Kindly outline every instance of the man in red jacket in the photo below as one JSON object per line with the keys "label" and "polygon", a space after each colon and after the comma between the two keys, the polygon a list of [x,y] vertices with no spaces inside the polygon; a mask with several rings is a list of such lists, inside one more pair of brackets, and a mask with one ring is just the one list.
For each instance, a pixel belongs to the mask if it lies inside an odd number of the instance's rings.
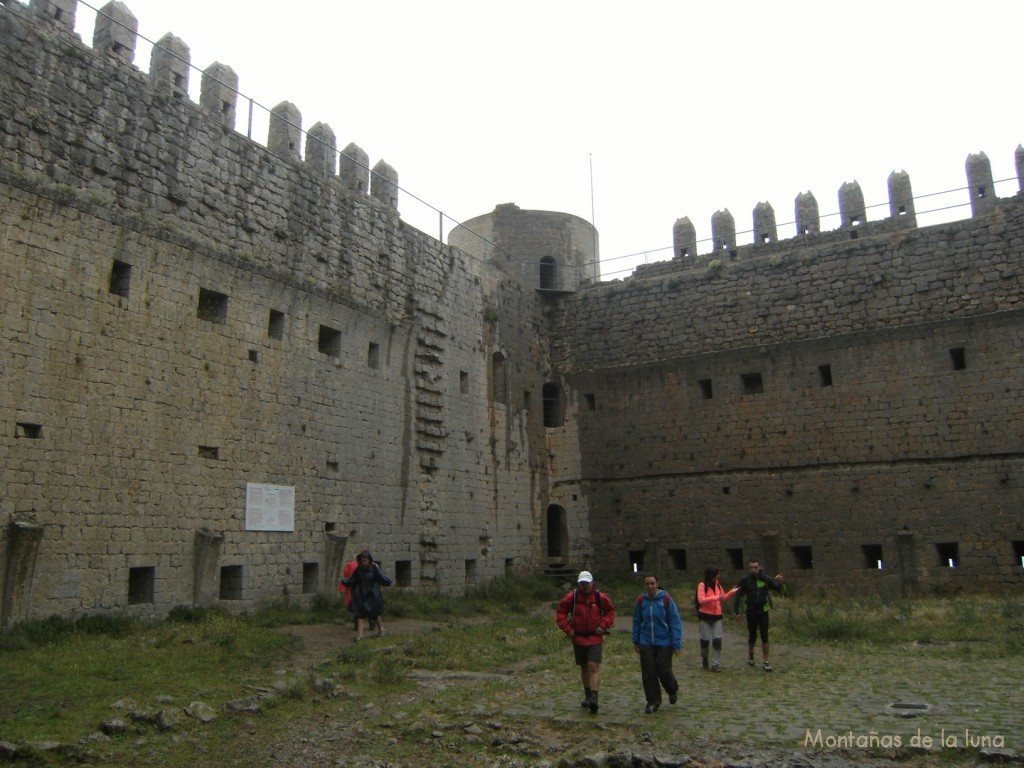
{"label": "man in red jacket", "polygon": [[585,696],[581,706],[589,708],[591,713],[596,714],[599,708],[598,695],[600,684],[600,667],[602,659],[603,638],[612,628],[615,618],[614,606],[608,597],[595,588],[593,576],[589,571],[581,571],[578,577],[577,586],[562,599],[556,609],[556,624],[570,639],[573,645],[576,664],[580,667]]}

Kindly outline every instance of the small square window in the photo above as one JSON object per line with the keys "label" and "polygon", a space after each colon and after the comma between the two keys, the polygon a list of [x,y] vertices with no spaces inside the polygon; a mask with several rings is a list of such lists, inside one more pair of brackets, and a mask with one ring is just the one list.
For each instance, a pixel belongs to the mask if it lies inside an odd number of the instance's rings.
{"label": "small square window", "polygon": [[220,570],[220,583],[219,598],[222,600],[239,600],[243,599],[243,567],[240,565],[222,566]]}
{"label": "small square window", "polygon": [[744,569],[743,552],[742,548],[727,548],[726,551],[727,559],[732,570],[740,570]]}
{"label": "small square window", "polygon": [[21,422],[16,422],[15,438],[40,439],[42,436],[42,427],[40,424]]}
{"label": "small square window", "polygon": [[114,260],[112,267],[109,282],[109,293],[127,299],[129,296],[130,285],[131,279],[132,265],[120,261]]}
{"label": "small square window", "polygon": [[955,568],[959,566],[958,543],[954,542],[936,543],[935,547],[939,562],[938,564],[943,567]]}
{"label": "small square window", "polygon": [[866,544],[861,547],[863,558],[863,563],[865,568],[883,570],[884,566],[882,545],[874,544]]}
{"label": "small square window", "polygon": [[198,295],[197,318],[213,323],[224,324],[227,318],[228,296],[218,292],[201,288]]}
{"label": "small square window", "polygon": [[763,383],[761,373],[749,373],[747,374],[742,374],[741,378],[744,394],[751,395],[759,394],[763,393]]}
{"label": "small square window", "polygon": [[198,448],[198,457],[211,460],[217,460],[219,457],[219,448],[215,446],[206,446],[200,445]]}
{"label": "small square window", "polygon": [[134,567],[129,569],[129,578],[128,601],[129,605],[142,604],[150,604],[154,602],[155,580],[155,567]]}
{"label": "small square window", "polygon": [[339,356],[341,351],[341,331],[322,325],[319,326],[318,343],[318,351],[323,354],[333,357]]}
{"label": "small square window", "polygon": [[819,382],[821,387],[831,387],[833,383],[831,367],[829,364],[826,364],[818,366]]}
{"label": "small square window", "polygon": [[645,551],[641,550],[629,552],[629,558],[632,574],[640,573],[644,567]]}
{"label": "small square window", "polygon": [[794,561],[795,568],[803,570],[809,570],[813,568],[812,548],[808,545],[790,546],[791,553]]}
{"label": "small square window", "polygon": [[268,337],[277,340],[283,340],[285,320],[285,316],[283,312],[271,309],[269,313],[267,332]]}
{"label": "small square window", "polygon": [[1012,541],[1013,555],[1013,562],[1015,566],[1024,567],[1024,541]]}
{"label": "small square window", "polygon": [[409,560],[400,560],[395,562],[395,582],[398,587],[408,587],[412,586],[412,562]]}
{"label": "small square window", "polygon": [[965,347],[957,347],[949,349],[950,359],[954,370],[962,370],[966,369],[966,364]]}
{"label": "small square window", "polygon": [[596,408],[596,400],[594,394],[585,394],[584,397],[587,409],[588,410],[593,412]]}
{"label": "small square window", "polygon": [[686,549],[669,549],[668,553],[674,570],[686,570],[687,566],[686,553]]}
{"label": "small square window", "polygon": [[703,379],[698,381],[701,398],[707,400],[713,399],[712,379]]}

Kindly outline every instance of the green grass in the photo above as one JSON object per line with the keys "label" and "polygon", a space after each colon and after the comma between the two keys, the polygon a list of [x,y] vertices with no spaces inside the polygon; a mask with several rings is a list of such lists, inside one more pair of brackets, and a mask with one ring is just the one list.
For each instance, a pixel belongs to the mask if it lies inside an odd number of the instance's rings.
{"label": "green grass", "polygon": [[[944,599],[884,599],[830,595],[813,599],[776,598],[773,627],[779,630],[779,637],[798,643],[877,644],[916,643],[920,645],[985,642],[985,654],[999,657],[1018,655],[1024,650],[1021,631],[1024,627],[1024,595],[995,596],[978,595]],[[957,652],[968,653],[967,646],[960,645]]]}
{"label": "green grass", "polygon": [[[267,755],[281,739],[295,739],[295,724],[338,721],[338,737],[350,737],[345,725],[354,717],[366,723],[354,739],[361,753],[403,764],[445,764],[445,755],[467,766],[491,752],[529,755],[537,746],[524,733],[590,753],[633,739],[630,728],[603,725],[599,735],[564,714],[566,703],[576,700],[578,683],[564,637],[554,629],[552,605],[563,593],[562,585],[548,578],[496,580],[459,598],[395,589],[387,592],[387,617],[429,621],[421,632],[353,645],[344,644],[314,669],[279,675],[294,651],[294,637],[278,628],[291,624],[330,624],[343,634],[337,601],[324,600],[311,610],[269,604],[249,617],[208,610],[177,609],[164,623],[141,623],[118,617],[50,620],[20,625],[0,635],[0,740],[20,745],[21,764],[46,766],[80,762],[109,766],[250,765],[254,748]],[[708,721],[727,732],[742,724],[722,714],[723,699],[804,701],[808,682],[846,692],[854,703],[912,695],[922,681],[933,680],[917,694],[944,696],[960,664],[965,673],[983,663],[1007,665],[1023,651],[1024,596],[978,596],[906,601],[829,596],[776,598],[772,622],[773,648],[807,648],[798,671],[772,676],[749,674],[733,653],[721,678],[694,672],[697,648],[689,606],[678,596],[688,634],[677,674],[688,675],[685,722],[652,720],[643,726],[659,740],[702,737]],[[110,705],[128,697],[145,710],[180,709],[200,700],[219,710],[219,718],[205,725],[189,719],[166,733],[145,722],[130,722],[126,734],[84,745],[81,740],[111,718],[128,716]],[[627,634],[610,637],[604,673],[619,701],[633,701],[639,690],[636,662]],[[225,712],[224,704],[272,687],[277,692],[254,714]],[[625,615],[640,587],[632,581],[603,586]],[[64,752],[44,753],[25,746],[40,741],[60,742]],[[824,716],[820,704],[808,703],[802,722],[816,723]],[[466,721],[483,724],[484,734],[465,734]],[[728,623],[726,633],[736,639],[741,623]],[[538,702],[553,714],[537,717]],[[836,706],[835,718],[843,717],[843,704]]]}
{"label": "green grass", "polygon": [[[110,704],[127,696],[145,705],[160,696],[169,697],[185,706],[193,700],[222,701],[240,696],[240,680],[283,658],[293,643],[289,637],[256,626],[251,619],[209,611],[200,618],[186,622],[174,621],[148,625],[119,620],[86,619],[75,622],[49,621],[17,628],[6,636],[0,656],[0,690],[6,691],[0,702],[1,739],[17,743],[28,741],[74,741],[116,715]],[[108,632],[96,631],[99,626],[108,627]]]}

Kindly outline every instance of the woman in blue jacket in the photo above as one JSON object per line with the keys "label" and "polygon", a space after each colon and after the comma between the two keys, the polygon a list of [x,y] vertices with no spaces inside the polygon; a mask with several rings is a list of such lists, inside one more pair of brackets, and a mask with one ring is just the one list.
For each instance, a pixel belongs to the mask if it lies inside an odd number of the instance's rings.
{"label": "woman in blue jacket", "polygon": [[662,702],[662,686],[668,695],[670,704],[676,704],[679,685],[672,670],[672,657],[682,650],[682,623],[677,606],[669,594],[660,588],[656,576],[649,574],[643,578],[644,592],[638,597],[634,612],[632,629],[634,647],[640,658],[642,682],[646,699],[645,713],[657,712]]}

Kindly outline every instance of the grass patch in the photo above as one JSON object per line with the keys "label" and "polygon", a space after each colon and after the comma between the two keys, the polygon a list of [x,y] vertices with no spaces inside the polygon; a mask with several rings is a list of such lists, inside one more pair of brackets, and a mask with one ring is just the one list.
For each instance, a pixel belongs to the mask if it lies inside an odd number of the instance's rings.
{"label": "grass patch", "polygon": [[159,699],[187,703],[196,700],[223,701],[240,696],[241,679],[283,658],[293,642],[290,637],[256,626],[250,619],[209,611],[200,617],[149,625],[123,620],[81,620],[63,625],[49,621],[17,628],[13,633],[23,642],[5,645],[0,654],[0,689],[6,692],[0,703],[0,720],[4,725],[0,738],[17,743],[27,741],[75,741],[115,715],[110,705],[128,696],[143,704]]}
{"label": "grass patch", "polygon": [[[851,598],[847,596],[832,595],[813,599],[775,598],[773,627],[779,628],[781,637],[791,642],[804,643],[827,642],[890,645],[895,643],[938,644],[963,643],[985,643],[985,654],[1001,657],[1017,655],[1024,649],[1020,631],[1024,622],[1024,597],[1018,595],[1006,596],[973,595],[953,598],[907,599]],[[971,649],[960,648],[957,652],[971,655]]]}
{"label": "grass patch", "polygon": [[[458,598],[404,589],[386,591],[386,619],[409,618],[428,621],[419,632],[340,645],[331,659],[310,670],[288,668],[295,639],[282,625],[322,623],[348,634],[337,600],[326,600],[308,611],[274,603],[247,617],[214,610],[177,609],[163,622],[149,623],[114,617],[51,620],[19,625],[0,636],[0,740],[20,745],[45,741],[60,742],[62,749],[47,753],[24,746],[19,758],[25,765],[59,765],[74,761],[109,766],[247,765],[255,753],[271,762],[275,746],[296,739],[296,724],[339,723],[334,738],[355,754],[407,764],[480,764],[501,754],[537,758],[552,754],[539,749],[537,736],[588,755],[605,745],[626,744],[635,736],[629,723],[605,724],[598,738],[589,720],[575,721],[579,682],[566,641],[554,627],[552,605],[564,594],[565,584],[548,578],[491,581]],[[909,601],[841,596],[775,598],[772,622],[773,649],[781,649],[783,669],[788,648],[810,647],[798,666],[773,675],[756,674],[730,654],[721,677],[699,673],[694,619],[676,590],[684,616],[686,643],[676,671],[686,691],[686,720],[646,719],[643,726],[660,742],[679,737],[700,738],[711,721],[727,736],[748,735],[740,720],[721,716],[725,699],[803,702],[816,687],[841,692],[858,704],[909,696],[925,697],[922,681],[938,687],[978,663],[1008,665],[1024,650],[1024,596],[976,596]],[[641,700],[636,658],[625,632],[609,637],[603,673],[607,706],[619,716]],[[210,724],[188,719],[165,732],[151,722],[129,722],[127,732],[108,739],[82,741],[113,717],[128,717],[110,705],[127,697],[150,713],[181,711],[195,700],[209,704],[219,716]],[[640,585],[629,579],[599,587],[615,599],[621,615],[628,615]],[[258,713],[233,713],[224,704],[269,692]],[[827,704],[807,702],[806,721],[812,724],[829,715]],[[772,731],[757,737],[768,743],[788,743],[792,736]],[[726,627],[727,635],[743,632],[739,621]],[[469,724],[484,732],[465,732]],[[840,716],[852,705],[843,701]],[[944,691],[937,700],[952,701]]]}

